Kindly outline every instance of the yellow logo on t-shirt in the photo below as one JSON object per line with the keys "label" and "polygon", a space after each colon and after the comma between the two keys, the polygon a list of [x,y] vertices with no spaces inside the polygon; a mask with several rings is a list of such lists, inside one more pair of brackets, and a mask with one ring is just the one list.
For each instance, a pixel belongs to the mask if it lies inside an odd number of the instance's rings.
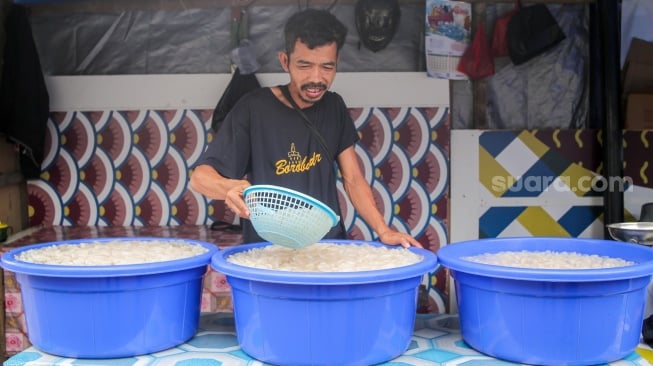
{"label": "yellow logo on t-shirt", "polygon": [[276,162],[276,174],[280,175],[292,173],[306,172],[319,163],[322,159],[321,154],[314,152],[310,158],[307,156],[302,156],[295,148],[295,144],[292,142],[290,150],[288,153],[288,159],[281,159]]}

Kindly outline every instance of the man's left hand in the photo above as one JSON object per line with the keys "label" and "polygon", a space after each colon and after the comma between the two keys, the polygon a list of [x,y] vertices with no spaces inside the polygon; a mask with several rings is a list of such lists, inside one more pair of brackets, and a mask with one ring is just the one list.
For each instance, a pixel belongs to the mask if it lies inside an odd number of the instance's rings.
{"label": "man's left hand", "polygon": [[379,234],[379,240],[385,244],[392,245],[400,245],[405,248],[408,248],[412,246],[420,248],[424,247],[415,239],[411,235],[391,229]]}

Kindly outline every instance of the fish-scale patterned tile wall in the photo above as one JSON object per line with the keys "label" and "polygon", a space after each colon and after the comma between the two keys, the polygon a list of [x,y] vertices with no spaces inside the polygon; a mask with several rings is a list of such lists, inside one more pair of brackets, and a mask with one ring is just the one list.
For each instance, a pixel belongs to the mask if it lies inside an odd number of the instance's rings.
{"label": "fish-scale patterned tile wall", "polygon": [[[57,226],[82,229],[88,226],[91,238],[95,231],[105,234],[124,227],[119,233],[141,232],[146,228],[156,236],[157,228],[190,226],[185,232],[192,236],[200,228],[216,220],[238,221],[221,201],[208,200],[188,188],[188,179],[191,169],[212,137],[210,129],[212,110],[174,109],[176,110],[82,111],[52,112],[47,125],[46,155],[41,178],[27,182],[30,226]],[[449,109],[441,107],[419,108],[403,107],[399,108],[350,108],[361,139],[357,151],[366,175],[371,183],[377,203],[389,222],[398,229],[410,232],[427,248],[434,252],[448,240]],[[7,351],[13,354],[30,345],[26,333],[19,289],[12,275],[8,273],[6,295],[8,304]],[[420,291],[419,312],[446,312],[447,283],[445,271],[440,270],[425,275]],[[230,291],[223,275],[211,270],[208,274],[202,301],[202,311],[228,311],[232,302],[224,295]],[[340,179],[338,185],[345,223],[351,239],[373,240],[371,230],[358,216],[346,198]],[[94,231],[92,227],[107,228]]]}
{"label": "fish-scale patterned tile wall", "polygon": [[[234,221],[233,214],[220,202],[207,199],[188,188],[188,179],[192,168],[212,136],[209,130],[212,110],[173,110],[105,111],[90,112],[72,111],[51,114],[48,126],[46,153],[41,179],[30,181],[28,186],[30,226],[47,225],[91,226],[96,225],[121,226],[136,225],[151,226],[208,224],[216,220]],[[447,108],[352,108],[351,113],[361,137],[357,150],[362,165],[375,193],[379,207],[393,226],[411,233],[428,247],[438,248],[447,238],[449,121]],[[338,181],[344,220],[352,238],[372,240],[372,232],[353,210]]]}

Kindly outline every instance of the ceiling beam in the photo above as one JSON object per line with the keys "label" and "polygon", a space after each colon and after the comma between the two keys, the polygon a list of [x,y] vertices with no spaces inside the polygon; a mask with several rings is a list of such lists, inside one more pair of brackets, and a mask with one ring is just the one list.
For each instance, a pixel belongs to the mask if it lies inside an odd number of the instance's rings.
{"label": "ceiling beam", "polygon": [[[202,9],[255,6],[285,6],[289,5],[328,6],[335,4],[354,4],[358,0],[114,0],[110,1],[102,0],[16,0],[15,2],[29,6],[33,14],[89,13],[97,13],[131,11],[156,10]],[[522,0],[522,3],[593,3],[595,0]],[[491,2],[482,0],[468,0],[471,4],[494,3],[511,3],[515,0],[496,0]],[[399,4],[425,4],[425,0],[399,0]]]}

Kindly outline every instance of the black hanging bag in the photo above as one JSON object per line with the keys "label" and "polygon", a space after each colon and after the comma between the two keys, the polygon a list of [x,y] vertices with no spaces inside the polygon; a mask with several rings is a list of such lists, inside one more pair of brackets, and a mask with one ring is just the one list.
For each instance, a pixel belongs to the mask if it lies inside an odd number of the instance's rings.
{"label": "black hanging bag", "polygon": [[222,122],[228,113],[242,96],[253,90],[261,87],[254,73],[248,74],[242,74],[239,68],[236,68],[228,85],[223,93],[214,110],[211,127],[214,131],[218,130]]}
{"label": "black hanging bag", "polygon": [[524,63],[552,48],[567,37],[545,4],[536,4],[531,6],[523,7],[520,2],[519,9],[510,19],[507,29],[507,40],[509,57],[516,66]]}

